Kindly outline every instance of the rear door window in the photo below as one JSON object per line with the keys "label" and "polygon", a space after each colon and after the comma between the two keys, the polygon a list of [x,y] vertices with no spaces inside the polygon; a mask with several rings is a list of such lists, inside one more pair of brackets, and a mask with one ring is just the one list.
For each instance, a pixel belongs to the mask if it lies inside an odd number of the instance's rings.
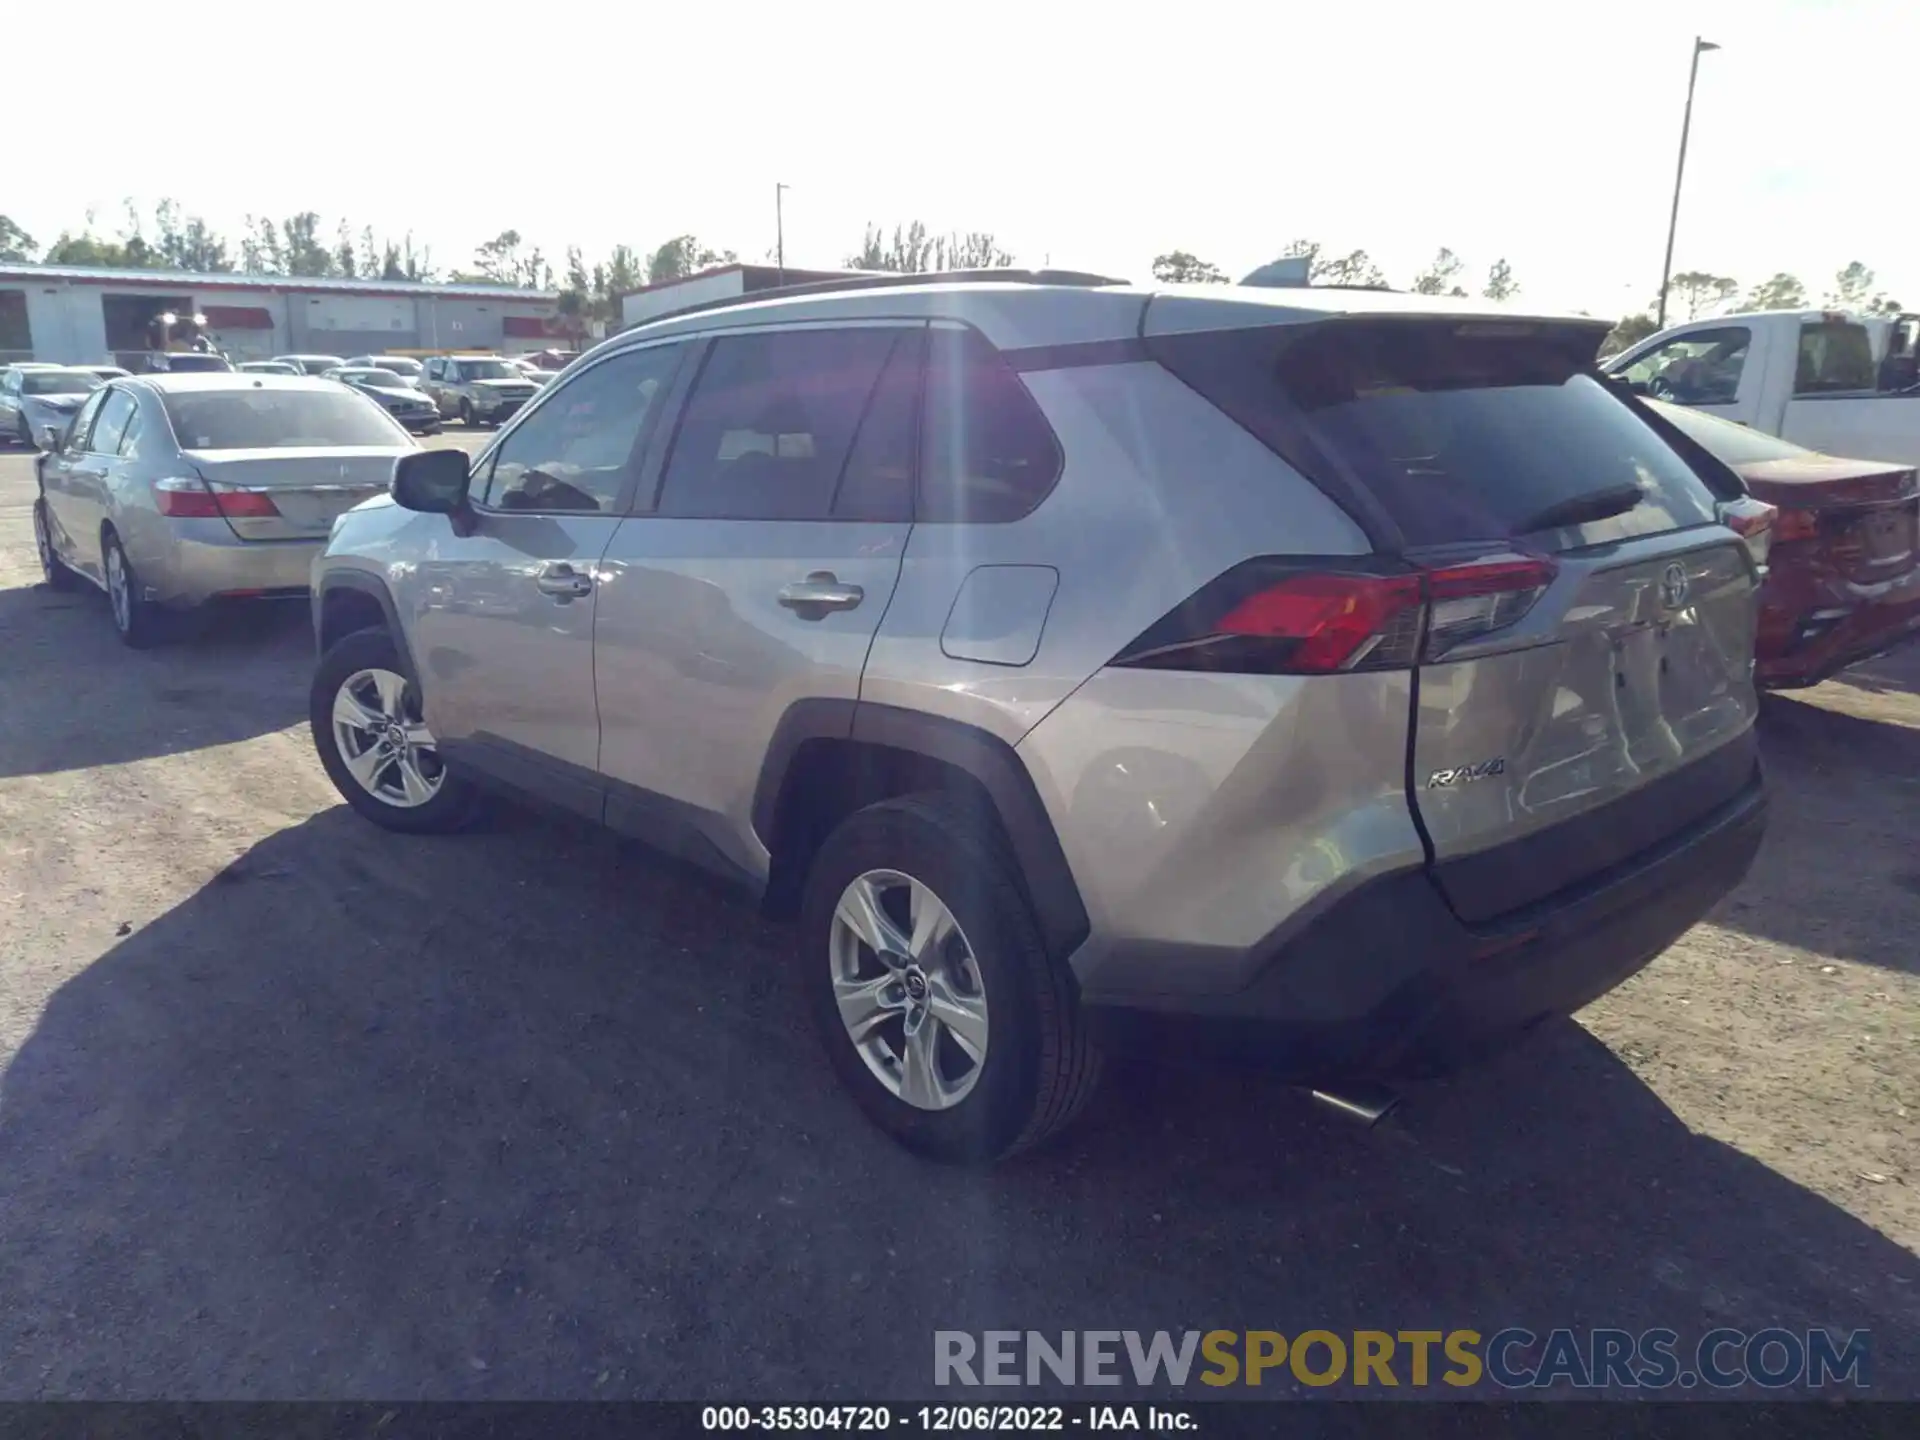
{"label": "rear door window", "polygon": [[1680,454],[1589,371],[1590,353],[1573,337],[1550,330],[1426,321],[1325,323],[1296,334],[1293,327],[1162,338],[1158,345],[1170,367],[1340,500],[1353,496],[1384,513],[1411,549],[1526,537],[1541,548],[1564,549],[1712,522],[1713,495]]}
{"label": "rear door window", "polygon": [[[900,332],[889,327],[768,332],[723,336],[713,342],[686,407],[665,473],[658,513],[666,516],[724,519],[823,519],[829,516],[859,428]],[[857,481],[855,495],[865,492],[869,481]]]}
{"label": "rear door window", "polygon": [[1794,394],[1802,396],[1875,389],[1877,378],[1871,341],[1865,326],[1841,321],[1803,323],[1799,335]]}
{"label": "rear door window", "polygon": [[88,443],[88,450],[99,454],[118,455],[127,426],[134,418],[138,406],[132,396],[123,389],[116,388],[107,392]]}
{"label": "rear door window", "polygon": [[989,342],[971,330],[937,328],[930,333],[918,520],[933,522],[1005,523],[1027,515],[1050,493],[1062,470],[1062,452],[1049,424],[1023,382]]}

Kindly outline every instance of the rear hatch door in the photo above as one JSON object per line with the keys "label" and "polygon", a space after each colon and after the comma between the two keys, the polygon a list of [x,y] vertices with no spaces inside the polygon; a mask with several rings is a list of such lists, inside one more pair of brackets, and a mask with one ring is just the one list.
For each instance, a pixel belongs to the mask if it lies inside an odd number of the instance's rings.
{"label": "rear hatch door", "polygon": [[1212,344],[1203,362],[1182,366],[1180,340],[1167,343],[1163,362],[1234,414],[1355,515],[1382,550],[1423,574],[1427,598],[1406,779],[1409,803],[1427,838],[1433,877],[1463,920],[1488,921],[1604,871],[1716,809],[1754,777],[1752,667],[1759,577],[1740,539],[1715,521],[1715,497],[1701,475],[1591,370],[1600,330],[1594,324],[1485,317],[1364,315],[1264,328],[1261,343]]}

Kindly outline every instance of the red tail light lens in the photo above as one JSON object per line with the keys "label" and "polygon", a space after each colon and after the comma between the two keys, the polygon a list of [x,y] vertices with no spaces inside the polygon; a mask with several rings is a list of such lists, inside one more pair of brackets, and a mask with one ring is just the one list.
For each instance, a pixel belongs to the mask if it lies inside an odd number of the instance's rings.
{"label": "red tail light lens", "polygon": [[1555,576],[1558,568],[1545,556],[1504,556],[1431,570],[1424,576],[1430,604],[1424,659],[1435,660],[1461,643],[1505,628],[1523,618]]}
{"label": "red tail light lens", "polygon": [[1389,663],[1407,663],[1418,634],[1418,624],[1396,624],[1403,617],[1416,617],[1420,596],[1419,577],[1304,574],[1259,591],[1234,606],[1218,623],[1219,634],[1287,644],[1289,670],[1298,673],[1325,673],[1353,667],[1372,656]]}
{"label": "red tail light lens", "polygon": [[157,510],[163,515],[172,518],[260,518],[277,517],[280,513],[269,495],[204,481],[197,477],[169,477],[153,482]]}
{"label": "red tail light lens", "polygon": [[1818,515],[1816,511],[1793,508],[1781,508],[1773,522],[1773,537],[1776,544],[1815,538],[1819,532]]}
{"label": "red tail light lens", "polygon": [[1356,670],[1400,669],[1438,657],[1464,641],[1513,624],[1532,606],[1557,571],[1546,557],[1505,555],[1463,564],[1390,573],[1302,566],[1301,562],[1272,559],[1247,562],[1215,580],[1135,640],[1111,663],[1129,667],[1276,674],[1325,674]]}

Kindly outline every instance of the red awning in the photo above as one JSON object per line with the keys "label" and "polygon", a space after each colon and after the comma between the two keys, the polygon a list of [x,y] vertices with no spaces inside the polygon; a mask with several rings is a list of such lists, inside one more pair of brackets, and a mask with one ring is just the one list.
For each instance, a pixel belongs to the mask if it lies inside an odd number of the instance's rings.
{"label": "red awning", "polygon": [[556,321],[547,317],[507,315],[503,317],[503,335],[512,338],[544,338],[561,334]]}
{"label": "red awning", "polygon": [[263,307],[229,306],[208,305],[203,308],[207,329],[216,331],[227,330],[270,330],[274,327],[271,312]]}

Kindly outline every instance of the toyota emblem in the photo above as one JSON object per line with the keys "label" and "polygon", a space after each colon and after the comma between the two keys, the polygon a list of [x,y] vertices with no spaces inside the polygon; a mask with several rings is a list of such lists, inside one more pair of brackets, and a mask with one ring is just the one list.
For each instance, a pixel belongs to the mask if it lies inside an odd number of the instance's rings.
{"label": "toyota emblem", "polygon": [[1661,599],[1666,608],[1677,610],[1686,604],[1689,593],[1689,579],[1685,567],[1677,562],[1668,565],[1664,570],[1661,582]]}

